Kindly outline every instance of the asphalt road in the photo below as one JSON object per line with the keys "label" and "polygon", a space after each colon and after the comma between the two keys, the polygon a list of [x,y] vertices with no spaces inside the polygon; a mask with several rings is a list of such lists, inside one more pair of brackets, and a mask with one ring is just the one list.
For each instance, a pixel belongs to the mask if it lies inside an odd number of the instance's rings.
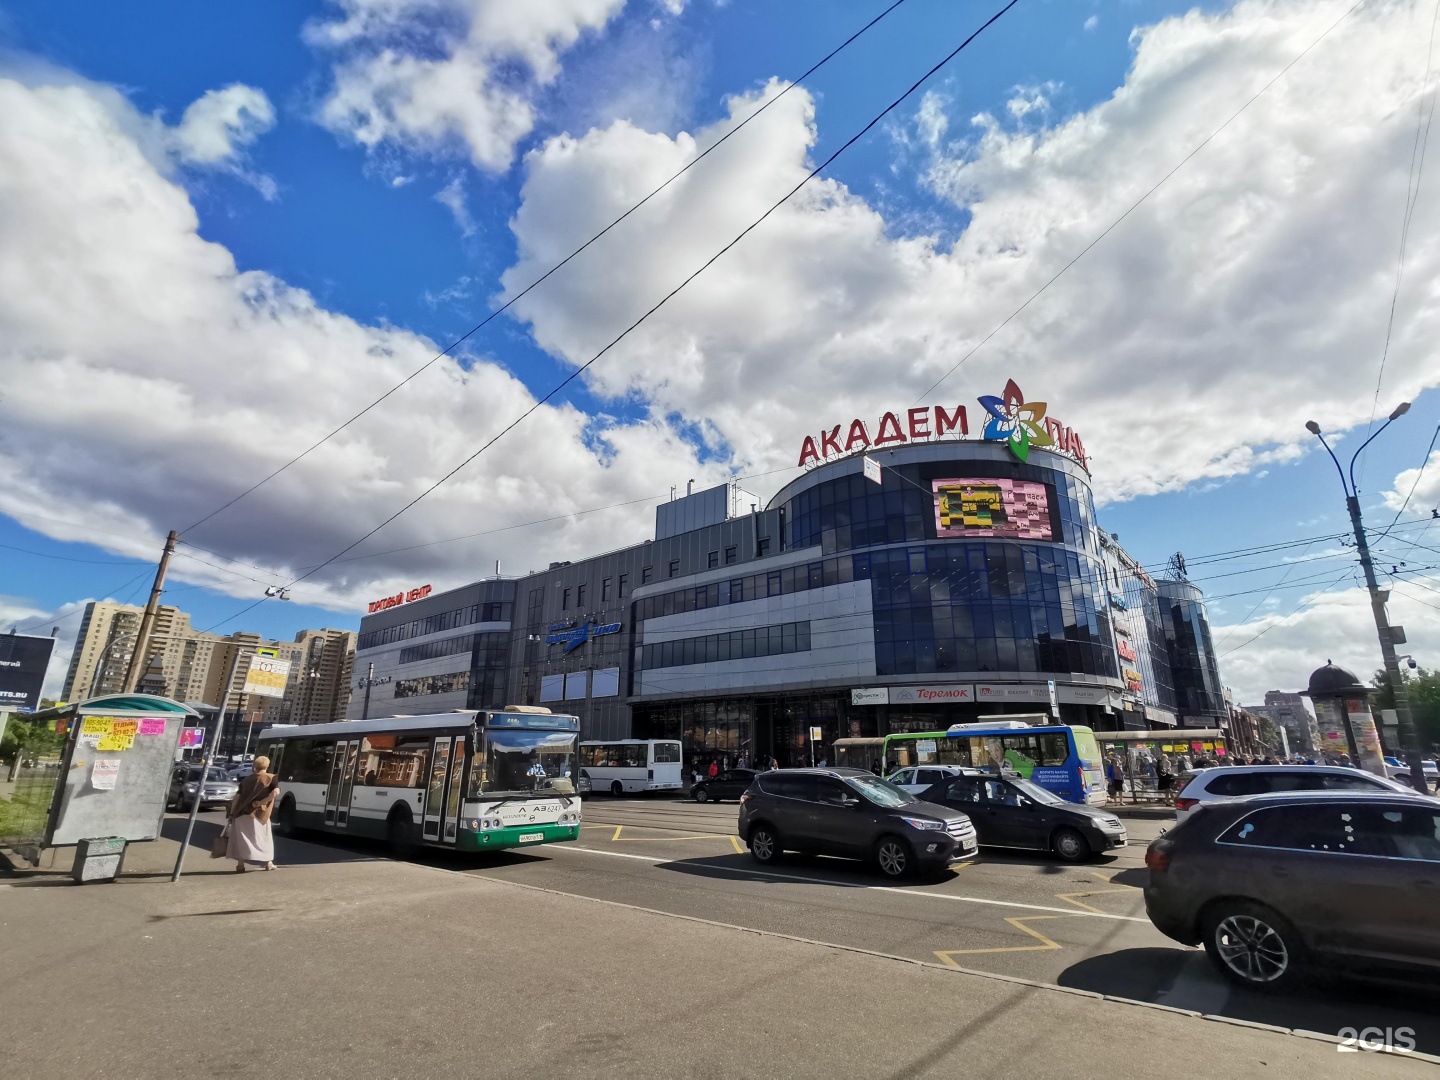
{"label": "asphalt road", "polygon": [[[586,800],[581,841],[473,858],[426,851],[419,860],[438,869],[849,948],[1027,979],[1208,1014],[1337,1036],[1346,1028],[1412,1028],[1418,1051],[1440,1055],[1440,990],[1415,984],[1397,986],[1328,978],[1288,997],[1235,989],[1214,971],[1202,950],[1182,946],[1155,931],[1143,912],[1144,846],[1167,825],[1162,821],[1128,820],[1131,846],[1082,865],[1068,865],[1043,855],[984,849],[976,861],[935,878],[892,884],[862,864],[838,859],[791,856],[772,870],[755,865],[735,833],[737,806],[663,799],[594,797]],[[310,834],[306,839],[344,853],[384,854],[370,842]],[[622,956],[595,956],[584,962],[613,966],[619,983],[635,978]],[[693,977],[707,978],[702,964]]]}
{"label": "asphalt road", "polygon": [[999,973],[1147,1002],[1333,1035],[1348,1027],[1412,1028],[1420,1050],[1440,1054],[1440,990],[1327,980],[1293,996],[1279,997],[1235,989],[1215,972],[1202,951],[1175,943],[1155,930],[1143,913],[1144,846],[1167,825],[1163,821],[1127,820],[1131,845],[1078,867],[1036,854],[985,849],[975,862],[933,879],[893,885],[857,862],[792,856],[774,870],[761,870],[734,834],[738,806],[665,800],[595,798],[587,800],[581,842],[507,854],[482,867],[461,867],[443,856],[433,861],[464,873],[499,878],[561,892],[963,968]]}

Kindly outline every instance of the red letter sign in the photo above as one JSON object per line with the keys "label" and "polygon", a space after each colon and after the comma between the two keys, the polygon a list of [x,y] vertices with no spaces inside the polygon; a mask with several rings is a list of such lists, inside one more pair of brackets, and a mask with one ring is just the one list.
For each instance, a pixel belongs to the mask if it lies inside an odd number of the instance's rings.
{"label": "red letter sign", "polygon": [[898,417],[892,412],[887,412],[881,419],[878,433],[874,443],[876,447],[882,446],[891,443],[903,443],[908,441],[901,429]]}
{"label": "red letter sign", "polygon": [[929,439],[931,434],[929,427],[929,409],[922,407],[908,409],[909,434],[911,439]]}
{"label": "red letter sign", "polygon": [[805,467],[810,461],[818,462],[820,457],[817,451],[813,437],[807,435],[803,443],[798,464],[799,467]]}
{"label": "red letter sign", "polygon": [[953,414],[948,415],[943,407],[936,405],[935,410],[935,438],[943,437],[949,430],[958,430],[961,435],[968,435],[968,426],[966,412],[963,406],[957,407]]}

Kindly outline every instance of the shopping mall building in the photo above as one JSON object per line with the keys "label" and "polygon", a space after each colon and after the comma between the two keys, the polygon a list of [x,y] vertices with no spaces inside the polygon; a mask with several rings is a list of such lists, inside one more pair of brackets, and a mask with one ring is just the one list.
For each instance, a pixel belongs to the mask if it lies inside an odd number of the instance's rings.
{"label": "shopping mall building", "polygon": [[[762,508],[728,484],[659,505],[654,540],[514,579],[492,578],[440,594],[421,587],[376,602],[361,624],[355,670],[360,677],[374,664],[370,717],[524,703],[578,714],[585,739],[680,737],[689,760],[777,758],[783,766],[805,760],[810,729],[820,728],[819,758],[837,738],[936,729],[989,716],[1041,712],[1100,730],[1223,727],[1226,713],[1201,591],[1187,581],[1153,578],[1096,524],[1083,442],[1010,383],[1003,397],[979,398],[980,407],[910,409],[854,421],[803,438],[799,463],[806,469]],[[349,716],[362,715],[364,690],[353,694]]]}

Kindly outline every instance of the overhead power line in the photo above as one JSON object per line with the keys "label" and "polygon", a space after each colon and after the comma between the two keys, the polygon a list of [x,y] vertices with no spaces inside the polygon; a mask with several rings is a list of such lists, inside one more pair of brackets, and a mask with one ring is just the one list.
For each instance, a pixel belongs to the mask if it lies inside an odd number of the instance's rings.
{"label": "overhead power line", "polygon": [[[388,517],[351,543],[290,582],[291,587],[339,559],[408,511],[452,478],[587,370],[759,226],[842,154],[857,142],[1017,4],[1020,0],[1009,0],[979,27],[843,143],[763,213],[629,325],[618,335],[489,440]],[[232,618],[257,605],[250,605]]]}
{"label": "overhead power line", "polygon": [[287,470],[358,420],[440,360],[518,302],[650,201],[841,52],[906,1],[895,0],[799,76],[789,82],[779,91],[645,196],[465,333],[457,338],[424,364],[300,453],[211,512],[180,531],[182,536],[215,517]]}
{"label": "overhead power line", "polygon": [[1345,20],[1368,0],[1359,0],[1316,39],[1296,56],[1258,91],[1168,171],[1165,175],[1065,264],[1036,291],[965,354],[943,375],[916,399],[916,405],[932,393],[1000,331],[1017,317],[1167,182],[1191,160]]}

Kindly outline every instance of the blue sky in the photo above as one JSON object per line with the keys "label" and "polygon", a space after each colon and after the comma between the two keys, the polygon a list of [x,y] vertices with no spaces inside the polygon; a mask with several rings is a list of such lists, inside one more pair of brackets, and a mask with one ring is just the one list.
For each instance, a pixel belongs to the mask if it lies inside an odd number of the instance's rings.
{"label": "blue sky", "polygon": [[[230,252],[236,265],[308,293],[317,309],[412,345],[415,357],[467,330],[490,310],[507,269],[523,280],[531,270],[512,222],[528,201],[542,218],[548,205],[537,181],[620,188],[628,162],[598,156],[621,123],[668,141],[724,120],[727,99],[800,72],[884,6],[839,0],[628,2],[552,49],[553,75],[539,78],[518,55],[485,54],[494,83],[527,103],[532,121],[503,164],[482,166],[464,134],[429,141],[391,115],[389,135],[362,146],[356,128],[322,120],[346,64],[407,41],[421,62],[454,59],[457,37],[436,31],[445,18],[463,24],[481,5],[445,0],[364,46],[323,45],[315,28],[341,19],[337,4],[103,5],[58,2],[0,5],[0,75],[118,90],[128,123],[174,132],[193,101],[235,83],[262,92],[275,117],[222,161],[200,165],[182,154],[156,177],[189,198],[200,237]],[[1049,352],[1054,326],[995,347],[945,384],[956,400],[971,401],[1005,370],[1082,433],[1097,428],[1096,481],[1134,472],[1157,455],[1172,459],[1152,484],[1111,485],[1101,519],[1143,563],[1342,531],[1347,523],[1332,466],[1307,447],[1301,426],[1311,404],[1328,429],[1364,424],[1378,364],[1403,207],[1394,189],[1411,99],[1375,107],[1396,128],[1369,175],[1356,166],[1351,197],[1390,204],[1374,218],[1394,226],[1356,261],[1368,306],[1340,330],[1319,330],[1329,356],[1308,372],[1303,331],[1289,330],[1268,385],[1269,357],[1232,357],[1269,339],[1227,338],[1186,311],[1157,310],[1133,284],[1092,293],[1133,273],[1148,230],[1213,232],[1210,221],[1189,222],[1208,184],[1233,183],[1238,159],[1260,175],[1285,156],[1283,137],[1267,161],[1272,131],[1304,133],[1324,121],[1322,102],[1309,115],[1280,87],[1175,183],[1174,216],[1128,222],[1054,288],[1057,306],[1037,320],[1084,322],[1087,309],[1107,311]],[[991,236],[1014,233],[1016,250],[1071,254],[1130,201],[1113,177],[1131,175],[1143,190],[1245,99],[1236,88],[1259,85],[1342,10],[1321,1],[1272,6],[1295,25],[1264,48],[1214,47],[1213,67],[1167,76],[1188,42],[1237,37],[1265,12],[1207,4],[1027,0],[925,87],[949,134],[926,139],[918,94],[836,163],[827,176],[880,224],[887,253],[921,240],[944,257],[990,242],[972,227],[977,210],[1013,213]],[[396,466],[378,494],[328,514],[327,530],[305,533],[305,506],[325,477],[231,510],[187,537],[219,555],[228,578],[181,559],[165,599],[192,613],[197,626],[289,636],[304,626],[358,626],[360,599],[406,581],[456,584],[489,570],[492,557],[568,558],[644,536],[649,504],[507,535],[506,546],[453,547],[420,564],[390,559],[374,576],[310,582],[289,605],[270,601],[232,620],[269,583],[329,553],[415,493],[417,476],[442,471],[438,457],[429,468]],[[18,489],[0,517],[0,588],[14,622],[44,630],[87,596],[142,600],[151,576],[142,557],[167,527],[188,524],[270,470],[277,458],[236,454],[190,483],[180,443],[153,472],[167,510],[151,506],[141,482],[93,517],[108,470],[133,465],[93,450],[89,481],[46,479],[39,502]],[[495,320],[464,347],[465,360],[542,395],[583,356],[582,342],[606,340],[605,301],[585,290],[633,259],[657,282],[678,280],[712,250],[703,236],[668,243],[666,229],[576,264],[531,306]],[[804,85],[815,108],[808,161],[823,159],[999,5],[909,0]],[[712,411],[651,378],[639,353],[616,358],[605,383],[574,382],[562,398],[586,424],[587,444],[671,416],[675,444],[717,475],[789,464],[790,429],[776,421],[762,434],[786,450],[748,452],[743,399]],[[1377,524],[1390,520],[1382,497],[1404,470],[1419,466],[1440,418],[1440,399],[1413,343],[1424,336],[1426,269],[1408,269],[1380,412],[1411,391],[1416,405],[1367,455],[1363,499]],[[1249,291],[1274,287],[1272,308],[1233,317],[1256,326],[1278,316],[1297,327],[1357,288],[1325,280],[1312,292],[1294,277],[1309,237],[1332,233],[1336,202],[1235,256]],[[1288,571],[1267,555],[1222,569],[1267,568],[1207,584],[1217,625],[1291,611],[1338,560]],[[344,388],[351,359],[339,349],[320,380],[286,360],[295,376],[256,387],[326,431],[385,379],[357,366],[353,395]],[[406,533],[386,531],[365,552],[552,516],[557,488],[537,483],[510,503],[444,507]],[[866,402],[905,406],[886,392],[889,357],[878,368],[850,365],[831,387],[797,373],[791,418],[816,429]],[[683,462],[669,472],[581,482],[572,507],[659,493],[695,472]],[[972,261],[961,277],[978,339],[1009,309],[1021,281],[987,288],[984,265]],[[1111,368],[1107,342],[1156,333],[1155,363],[1184,375],[1150,387],[1136,373],[1135,340]],[[418,431],[448,403],[400,394],[392,412],[357,424]],[[1080,155],[1050,175],[1067,121],[1095,119],[1093,162]],[[736,176],[780,174],[796,153],[790,143],[773,158],[742,149]],[[592,136],[573,175],[544,157],[559,135]],[[1374,27],[1374,48],[1414,75],[1414,55],[1400,56],[1397,25]],[[471,403],[442,422],[479,435],[496,416]],[[1136,75],[1137,26],[1159,25],[1145,73]],[[1175,117],[1152,131],[1111,100],[1126,86],[1141,116]],[[244,426],[246,420],[196,408],[196,430]],[[1407,514],[1426,515],[1437,499],[1428,474]],[[523,487],[535,462],[516,451],[503,467]],[[34,454],[55,433],[10,427]],[[784,333],[864,335],[823,321]],[[1123,321],[1125,288],[1152,320]],[[188,369],[203,383],[207,344],[198,341]],[[693,313],[677,304],[671,333],[686,333]],[[1297,679],[1274,664],[1243,679]],[[1207,377],[1209,340],[1228,375]],[[1348,62],[1339,47],[1316,57],[1315,67]],[[930,281],[931,306],[946,306],[945,286]],[[1,369],[11,384],[35,353]],[[297,427],[281,461],[312,437]],[[436,198],[445,189],[463,196],[461,212]],[[995,116],[989,145],[975,115]],[[1106,140],[1131,123],[1135,141]],[[1213,261],[1196,272],[1225,280]],[[1324,647],[1323,632],[1294,647]],[[544,248],[543,227],[523,239]],[[1296,388],[1318,384],[1311,403]],[[1250,458],[1224,464],[1242,446]]]}

